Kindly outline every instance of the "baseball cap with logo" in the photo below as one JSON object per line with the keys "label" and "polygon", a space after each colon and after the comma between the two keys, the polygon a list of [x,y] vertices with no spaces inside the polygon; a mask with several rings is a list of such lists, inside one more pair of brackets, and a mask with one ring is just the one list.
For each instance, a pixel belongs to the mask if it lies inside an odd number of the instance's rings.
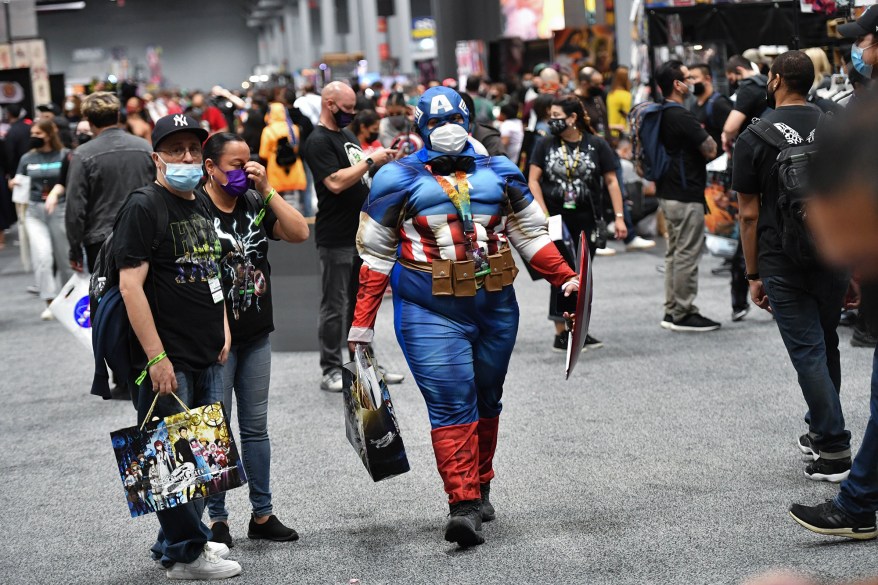
{"label": "baseball cap with logo", "polygon": [[183,114],[172,114],[163,117],[156,121],[152,134],[152,141],[153,149],[156,150],[161,141],[174,133],[183,132],[191,132],[195,134],[202,143],[208,138],[209,134],[205,129],[200,126],[199,122],[190,116]]}
{"label": "baseball cap with logo", "polygon": [[855,38],[865,36],[869,34],[874,34],[878,35],[878,9],[870,5],[857,21],[851,22],[838,26],[837,31],[842,37],[849,38]]}

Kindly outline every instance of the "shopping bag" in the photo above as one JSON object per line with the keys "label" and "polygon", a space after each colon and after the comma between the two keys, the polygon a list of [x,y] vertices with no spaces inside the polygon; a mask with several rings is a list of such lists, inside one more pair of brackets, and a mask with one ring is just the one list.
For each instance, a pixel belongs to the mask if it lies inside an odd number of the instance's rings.
{"label": "shopping bag", "polygon": [[158,399],[157,395],[142,425],[111,432],[111,438],[126,499],[131,516],[136,517],[181,505],[194,500],[230,490],[246,484],[246,475],[220,401],[190,410],[175,394],[171,394],[184,408],[183,412],[151,421],[152,412]]}
{"label": "shopping bag", "polygon": [[347,438],[359,456],[371,477],[375,482],[407,472],[410,468],[387,386],[383,379],[379,377],[373,361],[367,356],[363,347],[358,345],[354,357],[354,361],[345,365],[343,369],[343,398]]}
{"label": "shopping bag", "polygon": [[69,331],[92,353],[92,333],[90,316],[89,293],[89,276],[84,274],[76,273],[63,286],[50,305],[49,308],[55,319]]}

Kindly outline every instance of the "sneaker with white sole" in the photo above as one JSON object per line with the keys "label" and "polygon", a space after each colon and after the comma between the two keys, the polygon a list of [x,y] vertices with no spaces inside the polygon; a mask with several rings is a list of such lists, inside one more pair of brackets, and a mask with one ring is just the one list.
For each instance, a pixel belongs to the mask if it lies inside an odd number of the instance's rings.
{"label": "sneaker with white sole", "polygon": [[626,251],[640,251],[654,248],[656,245],[655,241],[645,239],[639,236],[635,236],[631,241],[626,244]]}
{"label": "sneaker with white sole", "polygon": [[378,370],[379,375],[383,376],[385,383],[389,385],[397,384],[401,384],[405,378],[404,374],[395,373],[387,371],[384,366],[378,365],[376,369]]}
{"label": "sneaker with white sole", "polygon": [[599,248],[595,251],[596,256],[616,256],[616,251],[614,248],[606,247],[604,248]]}
{"label": "sneaker with white sole", "polygon": [[341,392],[343,388],[343,384],[341,372],[337,370],[334,370],[323,376],[320,385],[320,389],[327,392]]}
{"label": "sneaker with white sole", "polygon": [[216,554],[206,545],[202,553],[193,561],[189,563],[177,562],[166,570],[167,579],[178,580],[216,580],[229,578],[240,574],[242,570],[240,564],[235,561],[224,559]]}
{"label": "sneaker with white sole", "polygon": [[670,328],[673,332],[707,332],[716,330],[721,327],[720,323],[708,319],[697,313],[693,313],[686,316],[678,321],[674,321]]}
{"label": "sneaker with white sole", "polygon": [[816,461],[819,457],[819,451],[813,444],[810,434],[807,433],[800,436],[797,443],[797,446],[801,453],[811,459]]}
{"label": "sneaker with white sole", "polygon": [[793,504],[789,511],[794,520],[802,526],[818,534],[843,537],[859,540],[869,540],[878,537],[878,529],[876,525],[874,513],[856,516],[848,513],[840,508],[833,500],[826,500],[823,504],[812,506]]}
{"label": "sneaker with white sole", "polygon": [[804,473],[807,478],[814,481],[824,481],[832,483],[839,483],[847,478],[850,472],[851,466],[851,458],[849,457],[838,459],[827,459],[822,457],[818,457],[811,463],[807,465]]}
{"label": "sneaker with white sole", "polygon": [[672,329],[674,322],[671,314],[665,314],[662,321],[661,320],[660,325],[663,329],[670,330]]}
{"label": "sneaker with white sole", "polygon": [[[230,555],[230,549],[226,544],[209,541],[205,545],[207,549],[220,558],[226,560]],[[161,561],[161,558],[154,558],[156,565],[161,568],[164,568]]]}

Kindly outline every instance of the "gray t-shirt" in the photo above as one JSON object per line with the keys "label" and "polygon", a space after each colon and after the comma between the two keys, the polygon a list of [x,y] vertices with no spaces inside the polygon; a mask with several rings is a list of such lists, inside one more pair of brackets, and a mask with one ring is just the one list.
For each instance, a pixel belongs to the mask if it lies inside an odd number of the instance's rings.
{"label": "gray t-shirt", "polygon": [[31,178],[30,203],[38,203],[44,201],[53,187],[57,184],[64,184],[63,169],[69,151],[65,148],[59,151],[53,151],[46,153],[34,150],[25,153],[20,160],[16,173],[26,175]]}

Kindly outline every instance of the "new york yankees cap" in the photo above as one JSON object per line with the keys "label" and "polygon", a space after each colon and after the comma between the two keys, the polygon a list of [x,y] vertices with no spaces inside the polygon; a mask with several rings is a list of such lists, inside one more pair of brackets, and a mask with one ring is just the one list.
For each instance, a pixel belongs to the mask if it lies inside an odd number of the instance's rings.
{"label": "new york yankees cap", "polygon": [[878,35],[878,8],[871,6],[855,21],[846,23],[837,27],[838,33],[845,38],[856,38],[865,36],[871,33]]}
{"label": "new york yankees cap", "polygon": [[192,117],[184,114],[171,114],[161,118],[156,121],[152,134],[152,140],[153,150],[156,150],[161,141],[173,134],[179,132],[191,132],[197,135],[200,142],[204,142],[208,138],[209,134],[205,129],[200,126],[199,122]]}

